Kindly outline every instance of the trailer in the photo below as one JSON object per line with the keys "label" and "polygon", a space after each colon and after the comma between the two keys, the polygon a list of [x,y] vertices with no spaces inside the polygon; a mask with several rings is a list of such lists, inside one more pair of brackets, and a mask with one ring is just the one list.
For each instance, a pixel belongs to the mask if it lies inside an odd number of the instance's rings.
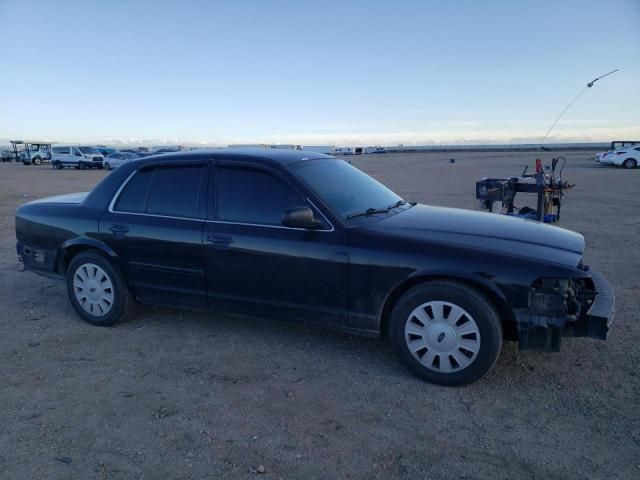
{"label": "trailer", "polygon": [[364,147],[334,147],[332,150],[331,154],[334,155],[360,155],[364,153],[365,153],[365,151]]}
{"label": "trailer", "polygon": [[43,140],[10,140],[13,155],[15,162],[21,162],[25,165],[39,165],[43,163],[51,161],[51,146],[55,143]]}

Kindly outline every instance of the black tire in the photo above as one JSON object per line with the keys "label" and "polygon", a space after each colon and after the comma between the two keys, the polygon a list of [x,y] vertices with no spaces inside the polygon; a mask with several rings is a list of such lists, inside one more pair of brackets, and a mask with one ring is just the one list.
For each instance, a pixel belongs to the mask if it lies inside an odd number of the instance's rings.
{"label": "black tire", "polygon": [[78,167],[81,170],[85,170],[86,168],[86,166],[84,162],[79,162]]}
{"label": "black tire", "polygon": [[104,167],[101,163],[97,168],[100,170],[102,170]]}
{"label": "black tire", "polygon": [[106,169],[110,171],[111,169],[111,167],[109,163],[107,161],[104,165]]}
{"label": "black tire", "polygon": [[[502,345],[502,326],[499,315],[490,301],[479,291],[462,283],[443,280],[421,284],[411,289],[403,295],[394,307],[389,325],[389,333],[393,349],[403,362],[414,374],[431,383],[449,386],[458,386],[467,384],[479,379],[492,369],[500,353]],[[423,347],[424,352],[418,350],[415,355],[423,355],[419,360],[409,349],[408,342],[422,341],[421,337],[405,332],[405,328],[409,322],[416,322],[416,317],[409,317],[415,309],[428,302],[443,302],[457,306],[470,315],[480,336],[476,341],[473,333],[471,339],[479,343],[478,352],[465,351],[464,347],[451,347],[463,349],[455,351],[456,356],[465,355],[471,363],[462,368],[460,363],[457,370],[453,365],[455,361],[447,351],[439,352],[437,343],[431,354],[427,346]],[[430,337],[433,328],[444,324],[435,322],[431,326],[424,324],[424,341],[431,339],[432,343],[447,341],[452,337],[455,346],[457,335],[452,328],[449,338],[441,333],[434,339]],[[440,371],[440,362],[443,357],[448,367],[453,367],[451,372]],[[464,315],[458,318],[463,322],[461,326],[453,319],[456,324],[454,328],[461,329],[466,325],[467,317]],[[423,359],[435,357],[430,367],[425,366]],[[425,309],[425,314],[432,317]]]}
{"label": "black tire", "polygon": [[36,157],[32,159],[32,164],[37,165],[41,165],[42,163],[42,159],[40,157]]}
{"label": "black tire", "polygon": [[31,165],[31,161],[23,160],[23,164],[26,165]]}
{"label": "black tire", "polygon": [[[111,326],[124,320],[135,311],[135,303],[133,297],[118,269],[104,256],[94,251],[86,251],[79,254],[72,259],[67,270],[67,290],[69,298],[76,312],[89,323],[98,326]],[[74,285],[75,280],[83,281],[78,275],[84,275],[93,269],[91,265],[99,267],[107,277],[111,285],[112,301],[108,311],[102,315],[101,307],[92,308],[93,314],[84,308],[75,292],[85,290]],[[87,298],[85,305],[92,302]]]}
{"label": "black tire", "polygon": [[637,167],[637,163],[635,159],[631,158],[627,159],[623,162],[623,167],[626,169],[633,169]]}
{"label": "black tire", "polygon": [[54,167],[59,170],[63,169],[64,168],[63,164],[59,161],[55,161],[57,162],[54,162]]}

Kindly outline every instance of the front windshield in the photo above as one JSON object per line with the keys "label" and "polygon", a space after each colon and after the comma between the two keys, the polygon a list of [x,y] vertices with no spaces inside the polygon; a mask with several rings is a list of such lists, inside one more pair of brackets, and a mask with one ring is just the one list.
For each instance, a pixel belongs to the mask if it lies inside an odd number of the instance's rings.
{"label": "front windshield", "polygon": [[100,154],[100,153],[95,147],[81,146],[83,147],[78,147],[80,151],[84,154]]}
{"label": "front windshield", "polygon": [[330,158],[324,159],[302,161],[292,167],[296,175],[317,193],[335,213],[344,218],[371,209],[386,209],[403,199],[379,182],[345,161]]}

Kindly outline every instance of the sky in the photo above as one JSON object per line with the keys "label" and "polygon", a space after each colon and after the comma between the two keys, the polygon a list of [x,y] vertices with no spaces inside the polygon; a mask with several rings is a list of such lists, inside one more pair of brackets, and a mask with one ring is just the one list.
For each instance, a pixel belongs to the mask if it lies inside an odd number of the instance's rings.
{"label": "sky", "polygon": [[0,139],[42,138],[54,141],[132,142],[147,141],[173,144],[290,143],[313,145],[376,145],[458,143],[537,143],[567,104],[582,90],[587,82],[617,67],[621,70],[586,90],[555,127],[547,142],[640,139],[640,0],[437,1],[433,0],[357,1],[272,1],[0,0]]}

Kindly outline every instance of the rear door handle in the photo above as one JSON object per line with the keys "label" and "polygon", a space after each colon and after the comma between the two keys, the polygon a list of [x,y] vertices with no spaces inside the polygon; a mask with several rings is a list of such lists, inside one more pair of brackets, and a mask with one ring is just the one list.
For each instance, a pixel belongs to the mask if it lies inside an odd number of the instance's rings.
{"label": "rear door handle", "polygon": [[114,224],[109,227],[109,229],[114,235],[117,234],[124,234],[129,232],[129,228],[127,226]]}
{"label": "rear door handle", "polygon": [[229,249],[234,241],[232,237],[228,235],[220,234],[207,234],[206,237],[207,242],[211,243],[214,248],[221,249]]}

